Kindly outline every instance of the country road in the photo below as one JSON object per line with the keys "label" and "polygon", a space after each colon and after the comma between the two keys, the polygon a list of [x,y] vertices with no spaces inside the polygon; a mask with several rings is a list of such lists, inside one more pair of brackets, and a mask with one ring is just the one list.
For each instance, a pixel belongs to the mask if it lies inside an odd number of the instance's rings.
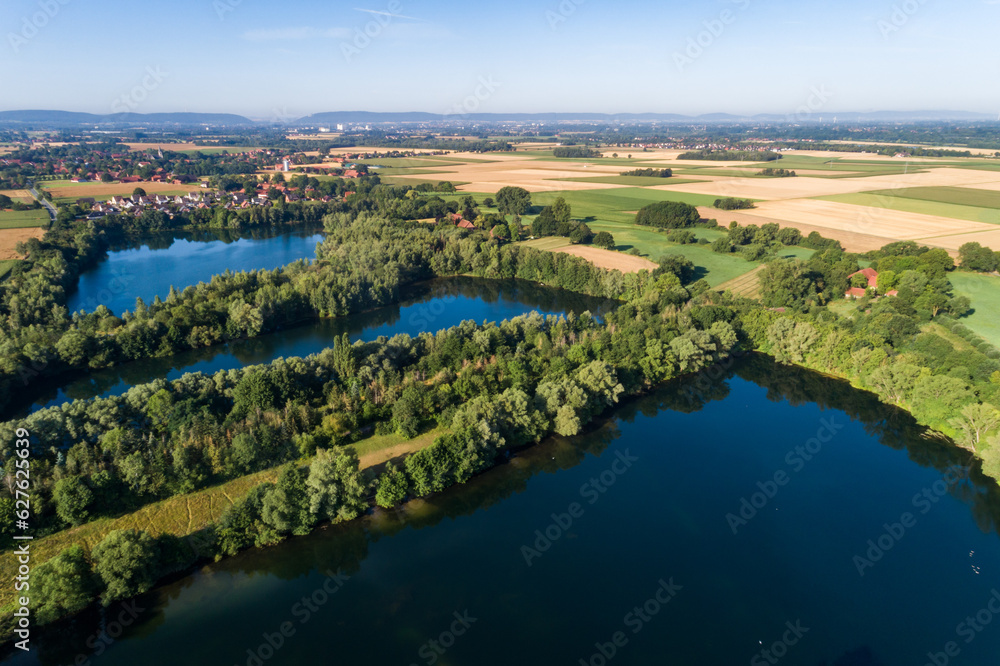
{"label": "country road", "polygon": [[57,212],[55,208],[48,200],[41,196],[35,187],[34,181],[29,181],[29,190],[33,197],[46,208],[49,213],[51,224],[56,221]]}

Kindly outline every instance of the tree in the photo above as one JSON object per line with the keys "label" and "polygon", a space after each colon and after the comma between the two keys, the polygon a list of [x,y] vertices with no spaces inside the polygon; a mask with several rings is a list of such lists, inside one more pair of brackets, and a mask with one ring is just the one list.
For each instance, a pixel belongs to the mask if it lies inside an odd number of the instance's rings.
{"label": "tree", "polygon": [[980,272],[993,272],[997,270],[998,266],[998,260],[997,253],[977,242],[970,242],[962,245],[959,249],[960,265],[963,269]]}
{"label": "tree", "polygon": [[483,206],[488,208],[492,208],[494,205],[494,199],[491,197],[486,197],[483,202]]}
{"label": "tree", "polygon": [[263,521],[274,528],[280,534],[293,534],[300,535],[308,533],[312,525],[304,473],[296,464],[290,463],[282,471],[275,486],[264,495],[261,514]]}
{"label": "tree", "polygon": [[788,318],[780,318],[771,325],[767,332],[768,340],[772,346],[772,351],[778,362],[786,364],[803,362],[806,355],[819,339],[819,333],[811,324],[804,322],[795,322]]}
{"label": "tree", "polygon": [[592,231],[587,224],[580,222],[570,233],[569,238],[572,243],[577,244],[586,244],[590,243],[593,237]]}
{"label": "tree", "polygon": [[53,491],[53,499],[56,505],[56,512],[62,520],[74,526],[80,525],[86,522],[90,516],[89,508],[93,501],[93,493],[80,477],[75,476],[61,479],[56,484]]}
{"label": "tree", "polygon": [[306,484],[311,514],[321,520],[337,521],[353,519],[365,509],[368,485],[359,469],[359,462],[356,454],[338,449],[331,450],[319,450],[311,466]]}
{"label": "tree", "polygon": [[531,206],[531,196],[529,192],[523,188],[511,186],[502,187],[497,193],[496,198],[497,207],[503,215],[524,215]]}
{"label": "tree", "polygon": [[593,238],[593,244],[599,247],[610,250],[614,249],[615,243],[613,236],[608,232],[604,231],[600,231]]}
{"label": "tree", "polygon": [[957,440],[960,445],[973,451],[978,451],[988,435],[1000,426],[1000,413],[993,405],[986,403],[972,403],[963,407],[959,416],[951,420],[951,424],[958,432]]}
{"label": "tree", "polygon": [[768,263],[760,273],[760,281],[761,299],[766,307],[773,308],[785,307],[803,309],[808,305],[808,301],[816,296],[814,284],[807,273],[804,265],[798,261],[776,260]]}
{"label": "tree", "polygon": [[133,190],[132,195],[132,197],[143,197],[147,195],[146,191],[142,188],[141,187],[137,187]]}
{"label": "tree", "polygon": [[376,504],[383,508],[390,508],[396,506],[404,500],[408,491],[408,481],[406,475],[390,462],[381,476],[377,479]]}
{"label": "tree", "polygon": [[13,205],[13,200],[8,196],[0,193],[0,209],[4,209],[9,208]]}
{"label": "tree", "polygon": [[571,207],[561,195],[551,204],[551,212],[557,224],[565,224],[569,222],[571,218]]}
{"label": "tree", "polygon": [[135,596],[149,590],[157,579],[157,567],[158,549],[155,540],[146,532],[132,529],[110,531],[102,541],[95,546],[92,553],[94,570],[106,587],[101,601],[107,606],[114,601]]}
{"label": "tree", "polygon": [[109,173],[108,172],[104,172],[101,176],[100,180],[104,183],[109,183],[114,181],[114,180],[113,176]]}
{"label": "tree", "polygon": [[30,599],[34,616],[38,624],[46,624],[65,616],[75,614],[90,605],[97,595],[98,585],[91,567],[80,544],[74,544],[36,568],[32,575]]}

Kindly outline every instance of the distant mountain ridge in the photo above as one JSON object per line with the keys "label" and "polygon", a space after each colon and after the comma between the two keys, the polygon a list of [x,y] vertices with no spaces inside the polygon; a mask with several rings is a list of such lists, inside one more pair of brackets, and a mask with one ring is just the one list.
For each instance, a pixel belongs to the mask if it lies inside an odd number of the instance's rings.
{"label": "distant mountain ridge", "polygon": [[224,113],[190,113],[186,112],[141,114],[137,113],[99,114],[53,110],[19,110],[17,111],[0,111],[0,122],[71,125],[76,124],[159,124],[196,125],[204,124],[215,125],[255,125],[254,121],[240,115]]}
{"label": "distant mountain ridge", "polygon": [[[514,113],[476,113],[459,115],[446,113],[346,111],[324,112],[309,115],[288,123],[293,127],[396,123],[432,123],[446,121],[497,122],[638,122],[719,123],[730,122],[815,122],[821,120],[851,123],[866,122],[974,121],[1000,120],[991,114],[962,111],[931,111],[816,112],[804,117],[795,115],[769,114],[743,115],[717,113],[692,116],[669,113],[629,113],[613,114],[582,112]],[[0,124],[12,125],[23,124],[68,126],[77,125],[168,125],[263,126],[274,125],[273,121],[255,121],[237,114],[184,112],[142,114],[138,113],[100,114],[54,110],[13,110],[0,112]]]}

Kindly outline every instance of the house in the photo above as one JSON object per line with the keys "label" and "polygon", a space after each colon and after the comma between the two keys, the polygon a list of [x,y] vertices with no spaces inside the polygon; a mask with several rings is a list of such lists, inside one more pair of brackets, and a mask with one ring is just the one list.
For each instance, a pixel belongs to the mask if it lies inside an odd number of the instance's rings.
{"label": "house", "polygon": [[470,221],[462,219],[456,226],[459,228],[470,230],[474,230],[475,227]]}
{"label": "house", "polygon": [[[864,276],[867,280],[867,288],[853,287],[849,288],[845,293],[845,298],[852,299],[862,298],[866,296],[867,289],[871,289],[877,296],[878,280],[878,272],[871,268],[865,268],[848,276],[848,279],[852,281],[855,276]],[[898,291],[892,290],[884,294],[890,297],[898,296]]]}
{"label": "house", "polygon": [[86,205],[93,206],[96,202],[95,198],[90,197],[84,197],[76,200],[76,205],[81,206],[88,206]]}

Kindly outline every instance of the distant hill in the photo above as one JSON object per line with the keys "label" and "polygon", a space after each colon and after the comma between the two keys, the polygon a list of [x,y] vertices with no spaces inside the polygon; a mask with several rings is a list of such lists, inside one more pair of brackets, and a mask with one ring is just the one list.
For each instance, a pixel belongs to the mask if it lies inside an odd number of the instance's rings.
{"label": "distant hill", "polygon": [[883,122],[902,121],[907,122],[930,121],[987,121],[996,119],[993,115],[966,111],[921,111],[815,112],[806,117],[799,117],[794,114],[775,114],[737,115],[725,113],[716,113],[693,116],[665,113],[631,113],[613,114],[591,113],[484,113],[456,114],[417,112],[387,112],[344,111],[319,113],[300,118],[292,124],[298,126],[350,124],[407,123],[426,123],[447,120],[482,122],[550,122],[571,121],[594,122],[778,122],[788,121],[797,122],[817,121],[822,117],[827,123],[837,118],[838,122]]}
{"label": "distant hill", "polygon": [[[805,117],[777,114],[737,115],[725,113],[716,113],[693,116],[668,113],[630,113],[612,114],[581,112],[515,113],[484,113],[458,114],[419,112],[338,111],[313,114],[294,121],[293,126],[323,126],[394,123],[438,123],[444,121],[557,123],[562,122],[596,122],[603,123],[626,122],[703,123],[771,122],[815,122],[821,119],[829,124],[835,117],[841,123],[885,122],[988,121],[996,119],[994,115],[961,111],[925,111],[815,112]],[[153,113],[95,114],[54,110],[20,110],[16,111],[0,111],[0,124],[58,126],[67,127],[85,125],[163,125],[264,126],[274,124],[269,121],[256,122],[244,116],[222,113]]]}
{"label": "distant hill", "polygon": [[67,126],[92,124],[97,125],[145,124],[202,125],[254,125],[253,121],[240,115],[220,113],[153,113],[149,114],[129,113],[100,115],[87,113],[50,110],[24,110],[22,111],[0,111],[0,123],[38,124]]}

